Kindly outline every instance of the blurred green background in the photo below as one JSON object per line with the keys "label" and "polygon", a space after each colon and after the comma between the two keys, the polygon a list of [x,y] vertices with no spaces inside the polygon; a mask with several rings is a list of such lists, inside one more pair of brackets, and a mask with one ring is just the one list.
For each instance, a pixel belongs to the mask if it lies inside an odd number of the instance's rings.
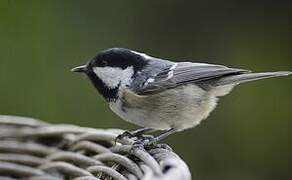
{"label": "blurred green background", "polygon": [[[35,117],[53,123],[68,123],[99,128],[135,128],[114,115],[84,76],[77,75],[70,72],[71,68],[87,61],[99,51],[111,47],[125,47],[160,57],[179,60],[190,60],[222,64],[259,71],[292,70],[292,5],[287,1],[249,1],[245,0],[215,1],[206,0],[188,1],[179,0],[173,1],[104,1],[86,0],[82,1],[72,0],[40,0],[0,0],[0,114],[6,114]],[[283,78],[277,78],[244,84],[237,88],[229,95],[221,99],[218,107],[207,120],[197,127],[172,136],[166,140],[187,163],[192,171],[193,179],[208,180],[259,180],[292,179],[292,110],[292,76]]]}

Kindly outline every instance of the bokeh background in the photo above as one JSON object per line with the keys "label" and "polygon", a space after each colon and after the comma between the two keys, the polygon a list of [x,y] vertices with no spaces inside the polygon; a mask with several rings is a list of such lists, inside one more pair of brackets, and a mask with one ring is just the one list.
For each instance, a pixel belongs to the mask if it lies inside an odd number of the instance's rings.
{"label": "bokeh background", "polygon": [[[99,51],[111,47],[126,47],[157,56],[177,60],[190,60],[222,64],[259,71],[292,70],[292,5],[287,1],[251,1],[245,0],[213,1],[207,0],[185,1],[181,0],[171,1],[135,1],[55,0],[29,0],[25,1],[15,0],[0,0],[0,114],[6,114],[35,117],[53,123],[68,123],[99,128],[119,128],[130,129],[136,127],[123,121],[113,114],[85,77],[71,73],[71,68],[87,61]],[[206,121],[196,128],[171,136],[166,140],[187,163],[192,171],[193,179],[208,180],[259,180],[292,179],[291,169],[292,165],[292,76],[259,81],[241,85],[229,95],[221,99],[219,106]]]}

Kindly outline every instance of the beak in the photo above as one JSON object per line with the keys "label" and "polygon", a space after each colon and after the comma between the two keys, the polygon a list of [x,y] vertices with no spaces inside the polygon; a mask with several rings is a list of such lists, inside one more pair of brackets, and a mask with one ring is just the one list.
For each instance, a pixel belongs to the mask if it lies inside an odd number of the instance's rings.
{"label": "beak", "polygon": [[78,66],[70,70],[73,72],[78,72],[85,73],[87,70],[87,66],[85,65],[80,65],[82,66]]}

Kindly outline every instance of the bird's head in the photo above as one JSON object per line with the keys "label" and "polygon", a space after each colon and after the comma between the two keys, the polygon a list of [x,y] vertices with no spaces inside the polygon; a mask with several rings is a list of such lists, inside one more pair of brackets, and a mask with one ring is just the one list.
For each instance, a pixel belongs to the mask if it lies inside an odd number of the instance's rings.
{"label": "bird's head", "polygon": [[87,64],[73,68],[72,71],[75,72],[85,73],[89,78],[95,87],[104,98],[108,101],[115,101],[118,97],[118,91],[120,87],[124,87],[130,84],[135,74],[142,69],[147,64],[148,60],[148,56],[147,55],[123,48],[112,48],[101,52],[91,59]]}

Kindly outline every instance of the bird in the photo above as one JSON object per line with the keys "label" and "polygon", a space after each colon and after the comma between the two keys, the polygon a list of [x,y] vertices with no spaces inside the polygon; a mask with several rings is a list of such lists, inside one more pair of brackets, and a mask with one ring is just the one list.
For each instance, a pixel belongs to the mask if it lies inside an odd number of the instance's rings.
{"label": "bird", "polygon": [[140,127],[132,131],[126,131],[118,136],[119,139],[126,137],[141,137],[141,134],[156,131],[162,131],[158,136],[145,140],[137,140],[137,144],[148,145],[154,144],[162,140],[171,134],[195,127],[200,124],[202,120],[206,119],[215,108],[219,98],[226,95],[237,85],[246,82],[268,78],[291,75],[291,71],[264,72],[254,73],[249,70],[226,67],[228,66],[196,62],[185,62],[181,61],[177,62],[171,60],[154,57],[147,54],[124,48],[110,48],[100,52],[84,65],[78,66],[72,69],[73,72],[77,72],[85,74],[89,79],[93,85],[109,105],[110,109],[121,118]]}

